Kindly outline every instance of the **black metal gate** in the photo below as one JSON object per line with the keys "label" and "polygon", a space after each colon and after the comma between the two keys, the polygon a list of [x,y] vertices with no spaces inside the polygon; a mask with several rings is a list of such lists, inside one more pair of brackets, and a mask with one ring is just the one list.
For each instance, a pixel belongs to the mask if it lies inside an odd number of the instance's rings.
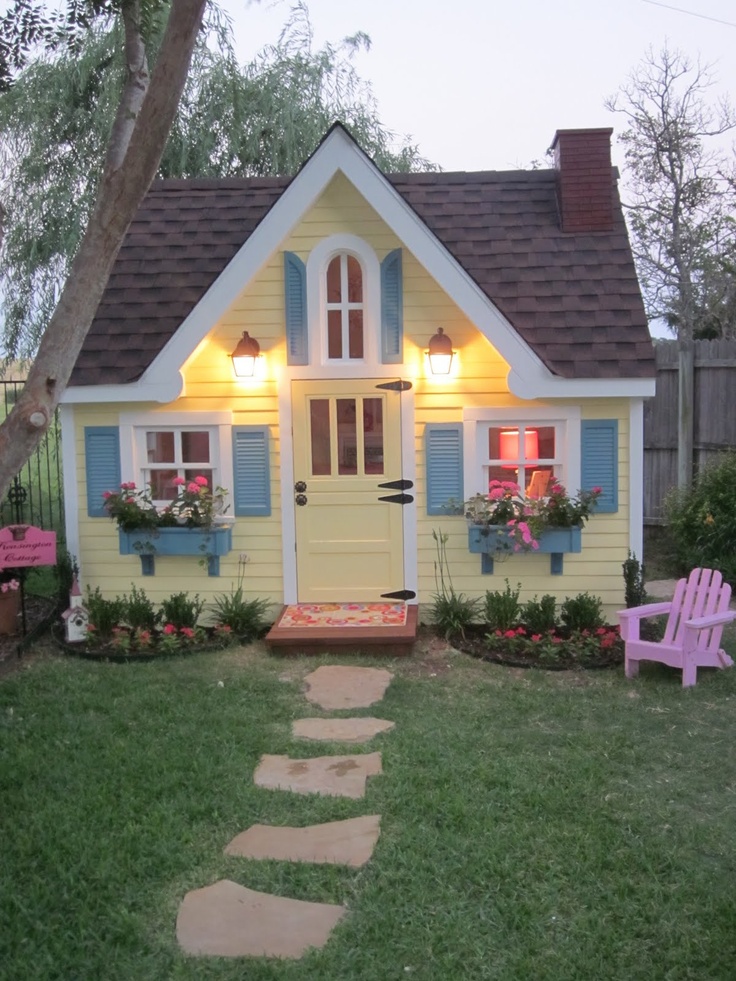
{"label": "black metal gate", "polygon": [[[61,452],[61,437],[58,409],[51,424],[35,452],[16,477],[6,496],[0,503],[0,527],[20,523],[31,524],[57,533],[57,541],[64,543],[64,509]],[[0,380],[0,420],[4,419],[15,403],[24,383],[16,380]]]}
{"label": "black metal gate", "polygon": [[[57,409],[51,424],[33,455],[15,477],[7,493],[0,502],[0,527],[16,524],[29,524],[57,533],[57,555],[65,555],[65,540],[60,421]],[[15,647],[18,656],[48,625],[54,615],[54,610],[59,604],[59,599],[48,598],[45,602],[49,610],[48,614],[43,612],[43,601],[26,594],[26,580],[29,568],[6,570],[5,578],[12,573],[13,580],[20,583],[21,611],[21,638]],[[23,387],[24,381],[0,379],[0,422],[10,412]],[[59,568],[57,563],[56,574],[58,580]]]}

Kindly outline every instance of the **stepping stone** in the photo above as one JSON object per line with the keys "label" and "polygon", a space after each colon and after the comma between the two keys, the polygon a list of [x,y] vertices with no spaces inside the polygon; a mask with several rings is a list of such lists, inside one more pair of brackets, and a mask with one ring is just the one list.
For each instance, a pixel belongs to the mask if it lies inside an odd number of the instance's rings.
{"label": "stepping stone", "polygon": [[359,867],[367,863],[372,854],[380,833],[380,815],[371,815],[299,828],[255,825],[235,837],[224,849],[225,854],[252,859],[272,859],[320,864],[328,863]]}
{"label": "stepping stone", "polygon": [[254,891],[228,880],[221,880],[211,885],[188,893],[180,905],[176,926],[177,940],[182,949],[188,954],[227,957],[259,956],[298,959],[310,948],[320,948],[325,945],[333,929],[347,911],[344,906],[300,901]]}
{"label": "stepping stone", "polygon": [[371,754],[340,756],[328,756],[297,760],[284,756],[263,754],[254,775],[254,782],[258,786],[270,789],[288,790],[302,794],[316,793],[327,796],[341,796],[355,799],[364,797],[367,777],[382,774],[381,752]]}
{"label": "stepping stone", "polygon": [[334,710],[369,706],[381,700],[393,676],[391,672],[383,669],[343,666],[322,666],[304,677],[308,687],[306,699],[326,710]]}
{"label": "stepping stone", "polygon": [[392,729],[396,724],[390,721],[369,717],[357,717],[353,718],[307,718],[295,720],[292,725],[292,734],[294,738],[353,743],[363,743],[368,741],[378,733]]}

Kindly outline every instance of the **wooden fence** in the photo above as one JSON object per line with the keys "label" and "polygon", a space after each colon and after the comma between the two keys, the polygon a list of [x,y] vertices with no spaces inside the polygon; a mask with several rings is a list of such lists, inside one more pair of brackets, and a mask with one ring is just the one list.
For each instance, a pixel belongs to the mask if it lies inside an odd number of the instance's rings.
{"label": "wooden fence", "polygon": [[[694,466],[696,472],[720,453],[736,447],[736,340],[695,341],[694,401],[693,406],[694,430]],[[678,359],[677,346],[675,340],[656,342],[657,373],[655,397],[644,403],[644,524],[662,524],[664,499],[668,491],[677,485]]]}

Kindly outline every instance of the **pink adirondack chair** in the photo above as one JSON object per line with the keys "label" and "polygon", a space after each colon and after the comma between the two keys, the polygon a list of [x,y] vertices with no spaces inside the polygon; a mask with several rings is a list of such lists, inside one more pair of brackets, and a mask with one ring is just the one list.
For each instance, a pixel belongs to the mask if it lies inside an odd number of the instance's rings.
{"label": "pink adirondack chair", "polygon": [[[720,571],[697,568],[690,573],[689,578],[677,581],[674,600],[618,611],[622,638],[625,643],[625,673],[628,678],[637,677],[641,660],[657,661],[682,670],[682,687],[696,685],[698,667],[726,668],[733,665],[733,661],[719,646],[724,625],[736,619],[736,611],[729,611],[731,586],[723,582]],[[669,614],[663,639],[659,642],[640,640],[640,621],[645,617]]]}

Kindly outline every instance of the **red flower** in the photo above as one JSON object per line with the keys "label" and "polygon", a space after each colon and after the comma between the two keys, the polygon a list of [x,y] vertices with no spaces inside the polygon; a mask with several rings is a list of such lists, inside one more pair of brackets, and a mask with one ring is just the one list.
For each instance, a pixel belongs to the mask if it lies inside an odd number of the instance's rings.
{"label": "red flower", "polygon": [[502,635],[508,638],[514,638],[516,635],[516,631],[512,630],[514,629],[509,629]]}
{"label": "red flower", "polygon": [[191,640],[194,636],[194,629],[187,627],[180,628],[180,633]]}
{"label": "red flower", "polygon": [[170,636],[177,633],[176,628],[172,623],[167,623],[163,629],[163,633]]}
{"label": "red flower", "polygon": [[200,486],[205,487],[208,485],[208,480],[203,475],[199,475],[195,477],[194,482]]}

